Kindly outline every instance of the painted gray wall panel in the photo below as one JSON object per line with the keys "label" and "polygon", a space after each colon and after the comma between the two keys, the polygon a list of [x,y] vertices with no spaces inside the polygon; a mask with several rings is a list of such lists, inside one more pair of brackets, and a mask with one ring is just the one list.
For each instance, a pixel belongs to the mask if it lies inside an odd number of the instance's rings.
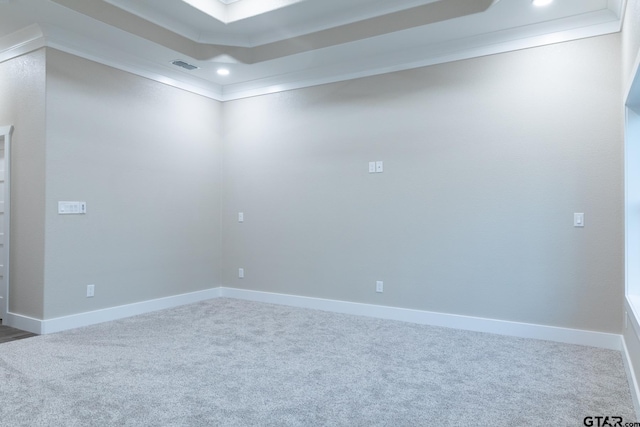
{"label": "painted gray wall panel", "polygon": [[[612,35],[225,103],[225,176],[223,212],[224,285],[234,287],[607,332],[620,333],[623,298],[623,169],[620,96],[620,35]],[[578,230],[572,226],[573,212],[585,212],[587,227]],[[368,161],[384,160],[384,174],[368,174]],[[375,293],[375,280],[384,280],[385,293]],[[237,268],[245,268],[245,279],[237,279]],[[238,211],[245,213],[245,223],[237,223]]]}
{"label": "painted gray wall panel", "polygon": [[[221,269],[220,222],[221,149],[220,103],[216,101],[51,49],[47,57],[47,136],[46,258],[45,319],[206,289],[219,286]],[[57,201],[87,201],[88,214],[79,216],[57,214]],[[95,284],[95,298],[86,298],[87,284]]]}

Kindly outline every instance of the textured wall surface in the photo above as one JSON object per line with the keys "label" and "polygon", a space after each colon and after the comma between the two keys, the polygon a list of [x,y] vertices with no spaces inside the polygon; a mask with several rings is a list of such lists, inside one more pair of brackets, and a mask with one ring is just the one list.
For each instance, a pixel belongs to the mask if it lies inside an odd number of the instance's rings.
{"label": "textured wall surface", "polygon": [[[46,239],[45,302],[45,319],[211,288],[219,285],[221,268],[220,225],[221,146],[220,139],[220,103],[215,101],[54,50],[49,48],[47,59]],[[82,216],[57,215],[57,202],[62,200],[87,201],[88,213]],[[86,298],[87,284],[95,284],[95,298]]]}
{"label": "textured wall surface", "polygon": [[[0,107],[0,119],[16,126],[16,194],[13,235],[17,239],[13,291],[16,313],[47,319],[223,285],[251,289],[617,333],[623,327],[618,309],[623,303],[623,230],[620,35],[611,35],[225,103],[220,103],[51,49],[45,51],[39,51],[1,64],[3,92],[13,94]],[[55,211],[59,200],[82,200],[88,203],[87,216],[60,216]],[[587,225],[583,230],[572,227],[573,212],[585,212]],[[385,173],[368,174],[368,161],[384,160]],[[33,99],[16,101],[13,93],[28,85]],[[85,298],[86,284],[96,284],[96,298]],[[384,280],[385,293],[375,293],[375,280]],[[246,278],[237,279],[237,268],[244,267]],[[237,223],[237,212],[245,213],[245,223]]]}
{"label": "textured wall surface", "polygon": [[[623,169],[620,96],[620,35],[612,35],[225,103],[225,177],[223,210],[224,285],[234,287],[617,333],[621,331],[623,295]],[[383,174],[368,174],[368,161],[384,160]],[[573,227],[573,212],[585,212],[587,226],[582,229]],[[384,280],[384,294],[375,293],[375,280]],[[238,267],[245,268],[245,279],[237,279]],[[245,223],[236,222],[239,211],[245,213]]]}

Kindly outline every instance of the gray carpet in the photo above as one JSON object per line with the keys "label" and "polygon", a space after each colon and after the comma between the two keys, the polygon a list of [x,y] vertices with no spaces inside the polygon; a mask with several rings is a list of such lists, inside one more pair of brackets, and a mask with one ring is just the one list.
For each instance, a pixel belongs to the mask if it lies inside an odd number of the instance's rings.
{"label": "gray carpet", "polygon": [[622,416],[625,422],[636,421],[620,352],[542,341],[530,340],[229,299],[215,300],[66,332],[7,343],[0,346],[0,426],[506,426],[582,426],[585,416]]}

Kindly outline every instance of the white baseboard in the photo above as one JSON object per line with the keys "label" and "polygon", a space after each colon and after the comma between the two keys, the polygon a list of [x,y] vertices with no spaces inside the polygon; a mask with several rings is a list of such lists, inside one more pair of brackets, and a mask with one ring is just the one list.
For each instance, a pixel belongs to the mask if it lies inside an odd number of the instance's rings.
{"label": "white baseboard", "polygon": [[119,319],[214,298],[223,297],[241,299],[364,316],[481,332],[583,345],[622,351],[624,343],[621,335],[491,319],[359,303],[231,288],[221,287],[196,292],[167,297],[46,320],[40,320],[13,313],[7,313],[7,325],[38,334],[47,334]]}
{"label": "white baseboard", "polygon": [[38,334],[48,334],[76,328],[124,318],[160,310],[198,302],[219,297],[221,288],[212,288],[206,290],[183,294],[135,303],[109,308],[50,319],[44,320],[35,319],[25,316],[12,313],[7,314],[7,325],[23,330]]}
{"label": "white baseboard", "polygon": [[225,297],[299,307],[316,309],[347,314],[359,315],[422,324],[519,337],[545,340],[603,348],[622,351],[622,335],[515,322],[416,310],[333,300],[222,287],[220,296]]}
{"label": "white baseboard", "polygon": [[8,312],[5,319],[3,319],[3,324],[11,327],[19,329],[25,331],[37,334],[41,334],[42,320],[37,319],[26,316]]}

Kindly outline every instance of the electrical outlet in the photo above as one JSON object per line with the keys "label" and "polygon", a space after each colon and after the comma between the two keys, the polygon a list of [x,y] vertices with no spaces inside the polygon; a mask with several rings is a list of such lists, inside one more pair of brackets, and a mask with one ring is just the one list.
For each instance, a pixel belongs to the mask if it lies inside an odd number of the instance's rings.
{"label": "electrical outlet", "polygon": [[243,212],[239,212],[238,215],[238,222],[242,223],[243,221],[244,223],[244,216]]}
{"label": "electrical outlet", "polygon": [[87,284],[86,297],[89,298],[94,297],[95,293],[95,285],[93,284],[89,284],[88,286]]}
{"label": "electrical outlet", "polygon": [[244,279],[244,268],[239,268],[238,271],[238,278],[242,279],[243,277]]}
{"label": "electrical outlet", "polygon": [[376,292],[381,293],[383,292],[383,281],[376,281]]}
{"label": "electrical outlet", "polygon": [[382,173],[384,170],[383,165],[383,161],[372,161],[370,162],[369,163],[369,173]]}

